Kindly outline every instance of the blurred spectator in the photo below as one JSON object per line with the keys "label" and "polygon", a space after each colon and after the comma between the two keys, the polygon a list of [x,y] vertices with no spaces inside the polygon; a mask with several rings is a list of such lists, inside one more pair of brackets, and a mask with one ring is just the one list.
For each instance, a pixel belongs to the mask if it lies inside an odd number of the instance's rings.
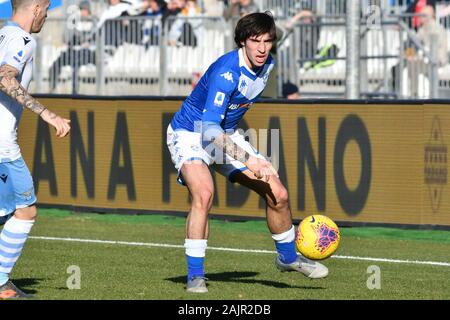
{"label": "blurred spectator", "polygon": [[160,37],[162,32],[162,21],[163,13],[166,7],[166,4],[164,0],[144,0],[144,8],[147,10],[141,15],[154,18],[153,19],[149,19],[144,22],[142,30],[143,34],[141,43],[147,46],[150,45],[159,45],[160,41]]}
{"label": "blurred spectator", "polygon": [[[434,41],[437,45],[434,47],[438,50],[436,54],[438,67],[442,67],[448,64],[448,53],[447,34],[445,28],[436,21],[435,12],[432,5],[422,7],[419,13],[424,16],[418,21],[418,26],[417,38],[422,45],[425,52],[430,53],[431,45]],[[425,58],[422,52],[413,46],[407,46],[404,53],[406,60],[406,69],[400,71],[400,63],[391,68],[392,80],[392,84],[394,91],[399,89],[397,86],[398,79],[400,76],[401,72],[408,72],[408,77],[411,83],[411,92],[408,94],[416,98],[418,94],[417,81],[418,75],[428,75],[429,67],[429,60]]]}
{"label": "blurred spectator", "polygon": [[224,18],[228,20],[232,18],[239,18],[253,12],[260,12],[259,8],[254,1],[255,0],[230,0],[229,4],[228,2],[228,7],[225,8],[223,14]]}
{"label": "blurred spectator", "polygon": [[422,8],[420,13],[424,15],[419,26],[418,37],[423,45],[425,50],[429,52],[431,48],[431,42],[437,40],[437,46],[438,50],[437,54],[439,67],[445,66],[448,62],[447,32],[446,32],[445,28],[436,21],[435,11],[432,6],[426,6]]}
{"label": "blurred spectator", "polygon": [[211,17],[219,17],[223,15],[223,9],[224,9],[223,5],[224,5],[223,1],[215,0],[204,0],[202,1],[204,8],[204,12],[206,16]]}
{"label": "blurred spectator", "polygon": [[73,69],[73,76],[76,77],[79,67],[89,64],[95,64],[95,45],[91,42],[95,28],[93,16],[91,14],[90,1],[81,1],[78,8],[79,12],[74,16],[76,17],[72,24],[69,25],[67,44],[68,46],[53,63],[49,70],[50,88],[53,91],[56,87],[59,76],[63,67],[66,66],[71,66]]}
{"label": "blurred spectator", "polygon": [[108,0],[109,4],[108,8],[102,14],[96,27],[103,30],[105,37],[105,44],[109,46],[119,47],[123,42],[134,43],[139,43],[140,41],[136,36],[137,30],[140,30],[139,25],[139,21],[135,20],[129,20],[125,19],[121,20],[112,20],[120,17],[141,15],[144,10],[146,4],[139,0],[130,0],[126,1],[120,0]]}
{"label": "blurred spectator", "polygon": [[179,1],[181,6],[181,11],[178,13],[177,18],[170,28],[168,39],[169,45],[176,45],[191,46],[196,47],[198,42],[202,37],[203,28],[203,24],[202,19],[194,19],[197,17],[201,17],[202,15],[201,9],[196,0],[186,0],[184,1]]}
{"label": "blurred spectator", "polygon": [[145,6],[145,2],[138,0],[126,0],[128,1],[120,0],[108,0],[108,7],[101,15],[98,22],[97,27],[98,28],[102,27],[104,23],[108,20],[116,18],[123,16],[133,16],[141,14],[144,10]]}
{"label": "blurred spectator", "polygon": [[291,100],[300,98],[300,95],[298,86],[289,81],[285,83],[284,83],[282,87],[282,94],[283,98],[287,99],[291,99]]}
{"label": "blurred spectator", "polygon": [[[166,20],[172,16],[177,16],[181,11],[183,7],[183,5],[182,0],[167,0],[166,3],[167,3],[164,11],[163,14],[162,21],[163,19],[163,25],[166,21]],[[169,29],[173,23],[173,21],[169,21]]]}
{"label": "blurred spectator", "polygon": [[422,23],[422,18],[420,14],[422,10],[425,6],[432,6],[435,11],[436,5],[436,0],[413,0],[409,5],[406,11],[406,13],[410,14],[414,14],[413,19],[409,19],[409,27],[414,29],[417,30]]}
{"label": "blurred spectator", "polygon": [[90,1],[84,0],[79,3],[78,9],[79,11],[79,16],[77,15],[78,19],[75,21],[73,21],[72,27],[69,32],[68,46],[75,46],[88,47],[91,45],[90,41],[92,40],[93,32],[95,29],[94,19],[96,18],[92,16]]}
{"label": "blurred spectator", "polygon": [[300,38],[299,40],[300,48],[299,47],[300,54],[300,63],[301,67],[312,60],[318,51],[318,46],[320,31],[320,19],[316,15],[308,2],[303,2],[300,11],[289,20],[284,26],[288,31],[292,31],[296,25],[300,30],[299,34]]}

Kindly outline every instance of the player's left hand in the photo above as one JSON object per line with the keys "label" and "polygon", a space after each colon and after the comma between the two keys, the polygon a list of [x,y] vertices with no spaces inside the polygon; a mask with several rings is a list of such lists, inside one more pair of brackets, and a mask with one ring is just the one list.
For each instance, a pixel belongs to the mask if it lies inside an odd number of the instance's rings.
{"label": "player's left hand", "polygon": [[277,172],[270,162],[264,159],[254,157],[250,157],[250,159],[245,163],[248,169],[253,172],[256,178],[258,179],[262,179],[267,182],[269,181],[271,176],[274,176],[279,177],[279,176]]}
{"label": "player's left hand", "polygon": [[47,109],[46,109],[42,112],[41,117],[42,119],[51,125],[56,129],[56,136],[60,138],[67,136],[71,129],[70,124],[71,121],[67,119],[63,118],[59,116]]}

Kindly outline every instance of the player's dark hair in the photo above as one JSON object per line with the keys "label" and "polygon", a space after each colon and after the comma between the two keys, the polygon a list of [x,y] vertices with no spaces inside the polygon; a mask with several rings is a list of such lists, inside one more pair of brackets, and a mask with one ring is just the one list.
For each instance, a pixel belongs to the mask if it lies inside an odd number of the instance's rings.
{"label": "player's dark hair", "polygon": [[276,41],[276,28],[274,19],[270,11],[267,11],[263,13],[258,12],[249,14],[243,17],[239,20],[235,29],[235,34],[234,39],[236,44],[239,48],[243,47],[242,42],[244,42],[248,39],[255,36],[257,37],[264,34],[268,33],[272,41]]}

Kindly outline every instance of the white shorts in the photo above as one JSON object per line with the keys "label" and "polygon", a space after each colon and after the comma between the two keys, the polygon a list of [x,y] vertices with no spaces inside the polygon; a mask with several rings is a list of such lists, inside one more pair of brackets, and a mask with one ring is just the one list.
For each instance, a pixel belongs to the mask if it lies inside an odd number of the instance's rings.
{"label": "white shorts", "polygon": [[[216,171],[226,177],[233,183],[232,177],[237,173],[246,170],[247,168],[243,163],[234,159],[227,154],[223,155],[216,155],[214,158],[202,148],[201,134],[197,132],[192,132],[182,129],[174,131],[169,124],[167,131],[167,143],[171,156],[172,162],[173,162],[178,173],[177,181],[181,184],[186,185],[180,173],[183,164],[188,161],[201,160],[207,165],[212,167]],[[246,141],[244,136],[235,131],[230,137],[236,145],[242,148],[252,156],[265,159],[248,141]]]}

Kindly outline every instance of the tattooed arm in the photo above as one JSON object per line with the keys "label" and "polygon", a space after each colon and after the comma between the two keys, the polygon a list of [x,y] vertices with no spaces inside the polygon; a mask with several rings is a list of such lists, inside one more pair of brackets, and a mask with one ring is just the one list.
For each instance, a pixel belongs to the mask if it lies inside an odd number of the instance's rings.
{"label": "tattooed arm", "polygon": [[263,179],[267,182],[272,175],[278,176],[278,174],[270,162],[264,159],[259,158],[251,155],[241,147],[232,140],[228,134],[224,133],[215,139],[214,140],[214,144],[223,150],[230,156],[234,159],[239,161],[243,163],[250,171],[254,173],[255,177],[259,179]]}
{"label": "tattooed arm", "polygon": [[21,86],[16,77],[17,77],[19,73],[17,69],[11,66],[5,64],[0,67],[0,89],[23,106],[31,110],[35,113],[40,115],[46,108],[36,100],[28,94],[26,90]]}
{"label": "tattooed arm", "polygon": [[19,73],[17,69],[7,64],[0,66],[0,90],[2,91],[16,101],[21,105],[26,108],[41,116],[43,120],[55,127],[57,136],[62,137],[66,136],[70,130],[70,120],[65,119],[58,116],[45,107],[29,94],[25,88],[20,84],[16,77],[17,77]]}
{"label": "tattooed arm", "polygon": [[213,146],[221,150],[234,159],[241,162],[259,179],[264,178],[267,182],[272,174],[278,177],[278,175],[276,171],[271,164],[271,163],[258,157],[253,156],[246,151],[232,140],[229,135],[225,133],[221,127],[217,123],[211,122],[202,122],[202,140],[203,146],[206,152],[211,152],[212,150],[208,144],[212,141],[213,142]]}
{"label": "tattooed arm", "polygon": [[228,134],[223,133],[216,138],[215,138],[213,143],[234,159],[239,161],[243,163],[247,162],[250,159],[251,155],[242,148],[233,142],[233,141]]}

